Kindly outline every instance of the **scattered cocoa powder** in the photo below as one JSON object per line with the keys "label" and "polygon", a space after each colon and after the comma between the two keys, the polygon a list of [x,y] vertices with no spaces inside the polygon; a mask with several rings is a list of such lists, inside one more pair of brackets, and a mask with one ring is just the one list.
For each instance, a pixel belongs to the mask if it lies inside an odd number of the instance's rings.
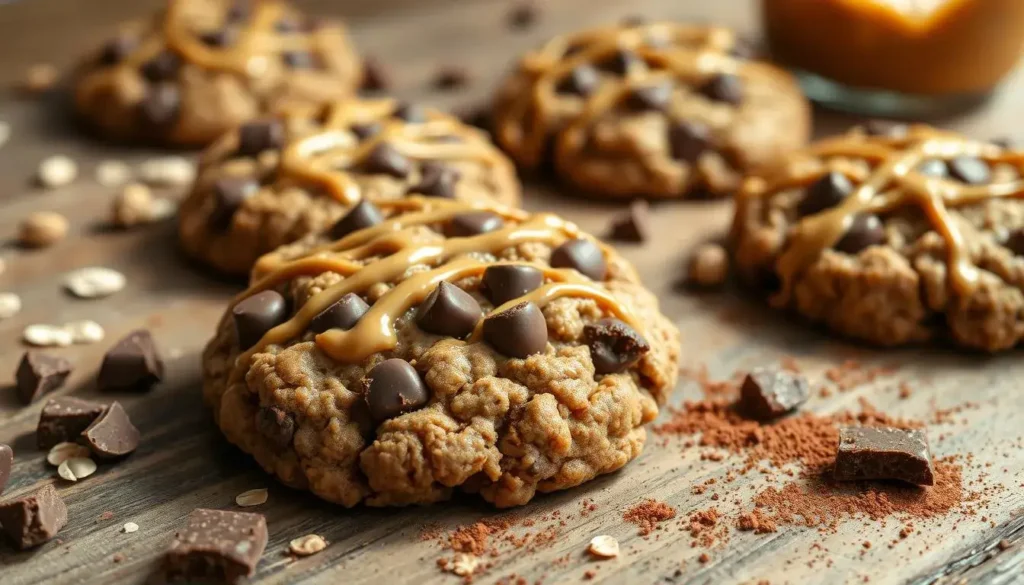
{"label": "scattered cocoa powder", "polygon": [[676,516],[676,509],[667,504],[653,499],[646,499],[641,502],[629,508],[623,515],[623,519],[628,522],[635,524],[639,527],[638,535],[643,536],[649,536],[654,530],[658,529],[660,523],[671,519]]}
{"label": "scattered cocoa powder", "polygon": [[757,509],[740,515],[738,522],[738,528],[743,531],[751,531],[757,534],[765,534],[777,531],[777,523],[772,519],[767,517],[761,510]]}

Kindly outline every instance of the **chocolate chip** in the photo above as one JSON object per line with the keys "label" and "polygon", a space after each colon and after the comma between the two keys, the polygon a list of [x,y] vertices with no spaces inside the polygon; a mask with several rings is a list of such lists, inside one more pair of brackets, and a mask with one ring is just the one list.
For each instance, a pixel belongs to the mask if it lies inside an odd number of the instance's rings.
{"label": "chocolate chip", "polygon": [[423,195],[451,199],[455,198],[455,187],[461,175],[458,170],[441,163],[431,162],[423,165],[419,183],[410,187],[407,192],[408,195]]}
{"label": "chocolate chip", "polygon": [[135,49],[139,45],[136,38],[122,35],[108,41],[101,50],[99,60],[101,64],[109,66],[118,64],[125,60]]}
{"label": "chocolate chip", "polygon": [[917,485],[935,485],[930,451],[924,431],[919,429],[911,430],[883,427],[842,427],[839,432],[839,445],[834,468],[834,478],[839,481],[880,480],[898,480]]}
{"label": "chocolate chip", "polygon": [[601,81],[599,72],[593,66],[586,64],[581,64],[572,69],[561,81],[556,88],[559,93],[574,94],[583,97],[591,95],[599,86]]}
{"label": "chocolate chip", "polygon": [[504,220],[497,214],[487,211],[478,211],[459,214],[452,218],[445,227],[444,232],[447,237],[470,237],[495,231],[501,229],[504,225]]}
{"label": "chocolate chip", "polygon": [[525,302],[516,305],[500,313],[487,317],[483,325],[483,338],[500,353],[513,358],[525,358],[534,354],[543,353],[546,347],[548,334],[545,318],[538,306],[532,302]]}
{"label": "chocolate chip", "polygon": [[507,302],[520,297],[540,287],[544,280],[543,272],[531,266],[507,264],[487,267],[482,278],[483,291],[490,301],[497,307]]}
{"label": "chocolate chip", "polygon": [[387,143],[381,143],[374,148],[367,156],[363,164],[363,168],[366,172],[376,174],[386,174],[401,179],[406,178],[412,170],[412,164],[409,159],[397,151],[394,147]]}
{"label": "chocolate chip", "polygon": [[98,387],[101,391],[144,390],[163,379],[164,373],[164,365],[149,330],[135,330],[120,340],[105,353],[98,377]]}
{"label": "chocolate chip", "polygon": [[408,123],[422,123],[426,121],[427,117],[425,109],[417,103],[400,103],[393,112],[393,116]]}
{"label": "chocolate chip", "polygon": [[478,302],[469,294],[460,288],[443,280],[426,298],[419,307],[416,314],[416,322],[421,329],[430,333],[462,339],[472,332],[483,314]]}
{"label": "chocolate chip", "polygon": [[266,150],[272,150],[280,148],[285,140],[285,128],[281,120],[274,119],[260,120],[247,123],[241,126],[239,130],[239,145],[236,155],[241,156],[255,156]]}
{"label": "chocolate chip", "polygon": [[366,91],[386,91],[392,87],[391,75],[388,69],[379,61],[371,56],[364,59],[363,68],[363,74],[362,89]]}
{"label": "chocolate chip", "polygon": [[163,567],[168,580],[182,580],[190,582],[204,582],[235,583],[253,574],[267,544],[268,534],[265,518],[259,514],[203,509],[197,509],[189,514],[185,529],[177,532],[166,554]]}
{"label": "chocolate chip", "polygon": [[460,88],[465,86],[470,82],[471,78],[469,71],[466,67],[455,65],[448,65],[440,68],[435,77],[433,84],[437,89],[446,90],[451,90]]}
{"label": "chocolate chip", "polygon": [[16,548],[23,550],[38,546],[52,539],[67,524],[67,508],[52,484],[46,484],[32,494],[0,504],[0,525]]}
{"label": "chocolate chip", "polygon": [[106,405],[69,397],[49,399],[42,409],[36,432],[39,449],[48,449],[61,442],[75,441],[81,434],[106,409]]}
{"label": "chocolate chip", "polygon": [[711,146],[711,131],[709,127],[701,122],[685,120],[674,121],[669,127],[668,140],[672,159],[693,163]]}
{"label": "chocolate chip", "polygon": [[319,59],[313,53],[306,51],[286,51],[281,56],[285,65],[293,69],[301,69],[305,70],[318,68],[319,64]]}
{"label": "chocolate chip", "polygon": [[628,99],[628,103],[631,108],[640,111],[665,111],[668,107],[671,101],[672,93],[672,87],[670,83],[665,82],[652,85],[647,85],[634,88],[630,93]]}
{"label": "chocolate chip", "polygon": [[161,52],[143,64],[141,68],[142,75],[149,81],[154,83],[171,80],[175,78],[182,64],[181,58],[176,53],[166,50]]}
{"label": "chocolate chip", "polygon": [[348,293],[339,300],[319,313],[311,320],[309,329],[315,333],[322,333],[331,329],[337,329],[346,330],[351,329],[371,307],[356,293]]}
{"label": "chocolate chip", "polygon": [[874,119],[866,121],[863,126],[866,133],[871,136],[881,137],[895,139],[905,138],[908,134],[909,128],[905,123],[879,119]]}
{"label": "chocolate chip", "polygon": [[214,207],[208,219],[208,224],[213,231],[218,232],[226,231],[232,224],[234,215],[244,202],[258,192],[259,184],[255,179],[243,177],[221,177],[214,182],[212,189]]}
{"label": "chocolate chip", "polygon": [[628,212],[618,217],[613,219],[609,233],[611,239],[619,241],[639,243],[646,241],[649,237],[649,206],[645,200],[636,200],[630,204]]}
{"label": "chocolate chip", "polygon": [[98,458],[109,459],[122,457],[131,453],[137,449],[141,434],[133,424],[119,402],[115,401],[82,433],[82,440]]}
{"label": "chocolate chip", "polygon": [[650,346],[642,336],[626,323],[618,319],[612,318],[606,318],[595,323],[587,324],[584,328],[584,338],[590,350],[591,357],[596,373],[601,375],[621,372],[635,363],[650,350]]}
{"label": "chocolate chip", "polygon": [[173,124],[179,116],[181,103],[180,90],[172,83],[162,83],[149,87],[143,99],[138,106],[142,124],[153,129],[161,130]]}
{"label": "chocolate chip", "polygon": [[13,464],[14,453],[11,447],[5,444],[0,444],[0,494],[2,494],[10,477]]}
{"label": "chocolate chip", "polygon": [[507,22],[511,28],[520,30],[528,28],[535,24],[539,16],[539,7],[535,4],[534,0],[519,0],[516,4],[510,11],[508,15]]}
{"label": "chocolate chip", "polygon": [[430,395],[429,390],[412,365],[402,359],[392,358],[382,362],[369,371],[365,379],[366,389],[366,400],[372,419],[379,423],[423,406],[428,402]]}
{"label": "chocolate chip", "polygon": [[717,74],[711,78],[700,87],[699,92],[710,99],[716,101],[728,103],[734,105],[738,105],[743,100],[743,86],[742,81],[738,76],[730,74]]}
{"label": "chocolate chip", "polygon": [[232,308],[232,312],[239,346],[241,350],[246,350],[257,344],[268,331],[286,321],[288,317],[288,309],[286,300],[281,294],[273,290],[264,290],[241,301]]}
{"label": "chocolate chip", "polygon": [[803,376],[775,367],[760,367],[749,372],[742,383],[739,404],[739,409],[744,415],[757,420],[765,421],[777,418],[791,411],[807,400],[809,396],[809,389],[807,381]]}
{"label": "chocolate chip", "polygon": [[340,239],[356,231],[378,225],[384,221],[384,217],[380,210],[373,204],[366,200],[362,200],[333,225],[330,231],[331,238],[336,239]]}
{"label": "chocolate chip", "polygon": [[277,447],[283,449],[290,445],[294,434],[295,424],[294,420],[290,415],[280,408],[263,406],[256,413],[256,427],[260,434]]}
{"label": "chocolate chip", "polygon": [[1009,234],[1005,245],[1015,256],[1024,256],[1024,229],[1018,228]]}
{"label": "chocolate chip", "polygon": [[597,281],[604,280],[607,272],[607,266],[602,249],[588,239],[576,239],[565,242],[554,250],[551,255],[550,264],[553,268],[572,268],[591,279]]}
{"label": "chocolate chip", "polygon": [[916,171],[924,175],[943,178],[948,176],[948,168],[944,160],[936,159],[926,159],[919,164],[916,168]]}
{"label": "chocolate chip", "polygon": [[237,36],[237,31],[233,28],[223,28],[225,29],[214,30],[206,32],[200,35],[200,40],[206,45],[212,47],[225,47],[233,44]]}
{"label": "chocolate chip", "polygon": [[619,75],[626,75],[630,69],[640,62],[640,59],[631,51],[624,49],[618,49],[598,62],[598,67],[603,70]]}
{"label": "chocolate chip", "polygon": [[854,217],[844,236],[834,246],[836,250],[853,255],[871,246],[883,245],[886,241],[886,235],[881,220],[874,214],[861,214]]}
{"label": "chocolate chip", "polygon": [[951,176],[956,179],[966,184],[975,185],[985,184],[989,182],[991,178],[991,172],[987,163],[980,159],[968,156],[958,156],[948,162],[947,164]]}
{"label": "chocolate chip", "polygon": [[801,217],[815,214],[835,206],[842,202],[854,189],[853,185],[844,174],[833,171],[823,176],[808,187],[802,199],[798,205],[797,210]]}
{"label": "chocolate chip", "polygon": [[27,405],[32,403],[43,395],[61,387],[72,370],[71,363],[62,357],[46,354],[35,350],[24,353],[16,373],[16,387],[18,396],[22,403]]}
{"label": "chocolate chip", "polygon": [[372,122],[363,124],[358,123],[350,125],[350,130],[361,140],[365,140],[380,133],[382,126],[378,123]]}

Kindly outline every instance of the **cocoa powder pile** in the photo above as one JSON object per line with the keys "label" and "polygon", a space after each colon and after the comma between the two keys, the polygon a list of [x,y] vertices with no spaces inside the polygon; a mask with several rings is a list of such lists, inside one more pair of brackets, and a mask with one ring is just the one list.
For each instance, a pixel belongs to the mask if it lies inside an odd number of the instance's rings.
{"label": "cocoa powder pile", "polygon": [[661,523],[676,517],[676,509],[663,502],[651,499],[646,499],[628,509],[623,515],[623,520],[638,525],[638,535],[646,537],[659,528]]}

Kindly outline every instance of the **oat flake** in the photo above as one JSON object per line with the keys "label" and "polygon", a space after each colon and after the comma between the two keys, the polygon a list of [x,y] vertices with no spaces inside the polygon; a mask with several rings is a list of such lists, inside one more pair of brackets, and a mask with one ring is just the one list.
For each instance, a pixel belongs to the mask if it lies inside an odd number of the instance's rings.
{"label": "oat flake", "polygon": [[72,159],[64,155],[54,155],[46,159],[41,162],[37,172],[38,179],[41,185],[47,188],[55,188],[67,185],[74,181],[78,173],[77,163]]}
{"label": "oat flake", "polygon": [[453,559],[452,572],[458,576],[467,577],[473,574],[481,562],[476,556],[464,553],[457,553]]}
{"label": "oat flake", "polygon": [[95,343],[103,340],[105,336],[105,330],[96,322],[89,320],[83,320],[69,323],[64,326],[64,330],[70,334],[71,338],[74,343]]}
{"label": "oat flake", "polygon": [[88,457],[89,453],[89,449],[82,445],[76,443],[66,442],[61,442],[51,448],[47,455],[47,462],[54,466],[59,466],[67,460],[73,458],[81,458]]}
{"label": "oat flake", "polygon": [[74,341],[71,333],[64,328],[52,325],[42,324],[34,324],[26,327],[23,331],[23,340],[27,343],[31,345],[43,347],[63,347],[70,346]]}
{"label": "oat flake", "polygon": [[320,536],[315,534],[309,534],[291,541],[289,545],[289,549],[292,554],[303,557],[315,554],[325,549],[328,543]]}
{"label": "oat flake", "polygon": [[588,548],[588,552],[595,557],[607,559],[619,556],[619,544],[614,537],[607,535],[599,535],[593,537]]}
{"label": "oat flake", "polygon": [[127,282],[123,274],[110,268],[93,266],[72,271],[65,276],[64,285],[74,295],[81,298],[98,298],[108,296],[122,290]]}
{"label": "oat flake", "polygon": [[238,506],[245,507],[257,506],[265,503],[268,499],[268,490],[263,488],[246,491],[236,496],[235,501]]}
{"label": "oat flake", "polygon": [[97,467],[95,462],[88,458],[82,457],[74,457],[66,460],[59,465],[58,470],[58,475],[62,478],[69,481],[75,481],[86,478],[91,475],[96,471]]}
{"label": "oat flake", "polygon": [[128,534],[136,532],[140,529],[137,523],[132,522],[128,522],[124,524],[123,529],[124,533],[128,533]]}
{"label": "oat flake", "polygon": [[194,180],[196,172],[194,164],[186,158],[177,156],[166,156],[147,160],[140,164],[137,170],[139,178],[145,183],[155,186],[187,186]]}

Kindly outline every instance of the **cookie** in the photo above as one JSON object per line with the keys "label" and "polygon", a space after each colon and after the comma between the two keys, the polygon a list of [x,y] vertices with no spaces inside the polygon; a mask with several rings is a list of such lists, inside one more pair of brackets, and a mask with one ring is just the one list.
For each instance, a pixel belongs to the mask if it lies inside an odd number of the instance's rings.
{"label": "cookie", "polygon": [[843,335],[885,346],[946,339],[966,348],[994,351],[1013,348],[1024,335],[1024,166],[1024,153],[924,126],[872,124],[817,143],[790,157],[781,167],[747,178],[738,197],[732,236],[737,269],[745,281],[766,290],[773,306],[792,310]]}
{"label": "cookie", "polygon": [[181,146],[207,145],[229,129],[291,103],[319,103],[353,94],[361,82],[362,66],[343,27],[335,21],[310,17],[279,0],[171,0],[165,9],[146,22],[125,25],[116,35],[86,57],[74,76],[74,101],[78,115],[102,136],[114,140]]}
{"label": "cookie", "polygon": [[806,144],[810,129],[810,109],[794,79],[780,68],[747,58],[753,53],[731,30],[716,27],[663,23],[633,23],[590,30],[556,38],[522,58],[499,90],[494,107],[495,140],[525,169],[551,168],[559,179],[597,198],[674,198],[723,196],[735,192],[745,171],[777,161],[781,154]]}
{"label": "cookie", "polygon": [[492,200],[511,205],[519,204],[520,188],[513,164],[482,133],[441,112],[388,99],[345,100],[318,107],[294,107],[281,117],[254,121],[223,137],[203,155],[196,184],[180,210],[179,236],[183,247],[190,255],[223,272],[244,276],[260,255],[312,233],[333,228],[340,218],[360,201],[379,202],[401,199],[415,193],[441,198]]}
{"label": "cookie", "polygon": [[204,394],[224,435],[286,484],[345,506],[425,504],[447,499],[456,491],[477,493],[500,508],[527,503],[537,493],[569,488],[624,466],[641,452],[646,436],[644,424],[653,420],[676,384],[680,345],[678,330],[659,312],[657,299],[641,285],[633,268],[612,250],[555,215],[529,213],[493,204],[418,197],[383,204],[392,212],[388,220],[335,241],[311,237],[264,256],[253,270],[253,286],[231,303],[203,357]]}

